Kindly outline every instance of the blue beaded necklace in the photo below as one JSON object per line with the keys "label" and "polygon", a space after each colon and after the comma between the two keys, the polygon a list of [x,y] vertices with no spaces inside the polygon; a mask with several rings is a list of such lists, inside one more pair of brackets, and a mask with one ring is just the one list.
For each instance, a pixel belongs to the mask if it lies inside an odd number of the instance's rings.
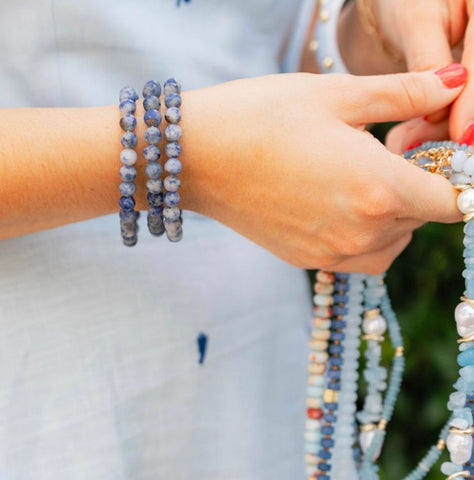
{"label": "blue beaded necklace", "polygon": [[[318,338],[318,348],[326,355],[310,356],[310,386],[308,390],[308,413],[306,440],[306,456],[308,480],[333,480],[350,479],[379,480],[376,461],[383,446],[387,426],[392,416],[404,369],[404,346],[399,324],[391,306],[382,276],[318,272],[315,287],[315,303],[311,347]],[[459,192],[458,206],[464,214],[465,228],[464,253],[466,268],[463,273],[466,283],[466,290],[454,314],[459,335],[459,377],[455,384],[447,406],[452,413],[450,418],[439,434],[438,440],[404,480],[422,480],[439,458],[446,445],[450,455],[450,461],[442,464],[441,471],[451,480],[458,478],[474,478],[473,414],[474,410],[474,155],[471,147],[461,146],[453,142],[428,142],[404,154],[407,160],[429,172],[444,175]],[[367,393],[361,412],[355,413],[358,358],[360,335],[366,343],[366,363],[363,375],[367,385]],[[390,377],[387,384],[387,371],[381,364],[381,344],[387,331],[394,352]],[[359,434],[355,435],[356,418],[359,423]]]}

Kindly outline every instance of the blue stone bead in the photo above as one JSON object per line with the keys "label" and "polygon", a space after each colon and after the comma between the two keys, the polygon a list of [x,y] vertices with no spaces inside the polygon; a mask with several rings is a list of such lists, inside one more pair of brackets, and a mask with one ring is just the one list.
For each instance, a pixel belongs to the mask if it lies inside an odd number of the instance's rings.
{"label": "blue stone bead", "polygon": [[151,96],[160,97],[162,89],[160,83],[153,80],[149,80],[144,86],[143,91],[143,97],[147,97]]}
{"label": "blue stone bead", "polygon": [[340,370],[332,370],[332,369],[327,372],[327,377],[330,379],[335,379],[339,380],[341,376],[341,374]]}
{"label": "blue stone bead", "polygon": [[137,173],[135,167],[131,166],[122,166],[120,170],[120,177],[122,181],[127,182],[132,182],[136,179]]}
{"label": "blue stone bead", "polygon": [[467,235],[469,235],[474,236],[474,221],[469,221],[471,222],[466,223],[463,229],[463,232]]}
{"label": "blue stone bead", "polygon": [[182,100],[181,102],[181,97],[179,94],[171,92],[166,95],[165,100],[165,106],[168,108],[174,107],[178,108],[181,106]]}
{"label": "blue stone bead", "polygon": [[164,186],[167,191],[172,192],[177,192],[181,184],[181,180],[177,177],[173,175],[170,175],[165,178],[164,182]]}
{"label": "blue stone bead", "polygon": [[122,150],[120,156],[121,163],[127,166],[134,166],[137,160],[137,152],[134,150],[130,148],[125,148],[127,149]]}
{"label": "blue stone bead", "polygon": [[331,469],[331,465],[325,462],[320,462],[318,465],[319,470],[322,471],[330,471]]}
{"label": "blue stone bead", "polygon": [[320,480],[330,480],[330,477],[329,476],[324,474],[319,474],[321,475],[318,475],[317,479]]}
{"label": "blue stone bead", "polygon": [[348,311],[348,308],[340,306],[334,306],[333,308],[333,312],[335,315],[339,315],[343,316],[347,315]]}
{"label": "blue stone bead", "polygon": [[174,207],[178,205],[180,201],[180,196],[178,192],[166,192],[164,196],[164,202],[167,207]]}
{"label": "blue stone bead", "polygon": [[126,196],[131,197],[136,193],[136,185],[132,182],[122,182],[119,187],[120,192],[122,196]]}
{"label": "blue stone bead", "polygon": [[146,142],[152,145],[155,145],[161,142],[162,135],[160,131],[157,127],[153,127],[153,126],[146,129],[144,135]]}
{"label": "blue stone bead", "polygon": [[336,282],[335,281],[334,286],[335,291],[340,292],[345,292],[349,291],[349,285],[346,283],[340,282]]}
{"label": "blue stone bead", "polygon": [[334,298],[334,303],[347,303],[349,298],[349,296],[347,295],[336,294],[332,297]]}
{"label": "blue stone bead", "polygon": [[134,209],[135,205],[135,201],[133,197],[127,196],[122,196],[119,201],[119,206],[122,210],[126,211],[130,211]]}
{"label": "blue stone bead", "polygon": [[342,366],[343,362],[343,361],[342,357],[331,357],[329,360],[329,364],[332,366]]}
{"label": "blue stone bead", "polygon": [[177,207],[165,207],[163,213],[164,218],[168,221],[171,222],[177,221],[181,216],[181,210]]}
{"label": "blue stone bead", "polygon": [[468,348],[470,349],[466,350],[458,355],[457,360],[459,366],[464,367],[470,365],[474,365],[474,348]]}
{"label": "blue stone bead", "polygon": [[125,223],[135,222],[137,220],[139,211],[137,212],[133,210],[120,210],[119,215],[121,221]]}
{"label": "blue stone bead", "polygon": [[182,227],[181,226],[181,222],[168,222],[164,222],[167,238],[172,242],[177,242],[181,240],[183,235]]}
{"label": "blue stone bead", "polygon": [[163,195],[160,191],[160,193],[152,193],[150,191],[147,195],[147,200],[149,205],[156,206],[162,206],[163,204]]}
{"label": "blue stone bead", "polygon": [[148,126],[153,126],[157,127],[161,124],[162,118],[161,114],[158,110],[154,109],[149,109],[149,110],[145,112],[144,117],[145,124]]}
{"label": "blue stone bead", "polygon": [[131,247],[136,245],[137,243],[137,236],[133,236],[135,237],[128,238],[124,238],[122,237],[123,243],[126,247],[127,246]]}
{"label": "blue stone bead", "polygon": [[164,91],[165,95],[169,93],[177,93],[177,94],[181,93],[181,84],[174,78],[169,78],[164,84]]}
{"label": "blue stone bead", "polygon": [[337,419],[336,415],[328,413],[325,413],[323,416],[324,421],[328,423],[335,423]]}
{"label": "blue stone bead", "polygon": [[182,169],[182,165],[179,159],[177,158],[169,158],[165,163],[164,167],[165,171],[173,175],[176,175],[180,173]]}
{"label": "blue stone bead", "polygon": [[148,210],[149,215],[162,218],[163,208],[165,207],[161,206],[157,206],[149,205]]}
{"label": "blue stone bead", "polygon": [[321,445],[325,448],[332,448],[334,445],[334,441],[333,439],[323,438],[321,441]]}
{"label": "blue stone bead", "polygon": [[328,410],[332,410],[334,411],[338,409],[338,403],[334,402],[325,402],[324,404],[324,408]]}
{"label": "blue stone bead", "polygon": [[339,345],[330,345],[329,348],[329,352],[332,354],[342,354],[344,350],[343,346]]}
{"label": "blue stone bead", "polygon": [[149,179],[146,183],[147,188],[149,192],[154,193],[156,194],[161,192],[163,188],[163,183],[161,179]]}
{"label": "blue stone bead", "polygon": [[336,278],[339,280],[346,280],[346,281],[350,279],[351,275],[350,273],[343,273],[340,272],[336,273]]}
{"label": "blue stone bead", "polygon": [[133,87],[129,86],[125,86],[120,90],[119,97],[119,101],[122,102],[125,100],[129,99],[133,101],[136,101],[139,97],[136,91]]}
{"label": "blue stone bead", "polygon": [[170,142],[178,141],[181,137],[182,135],[182,131],[180,126],[175,124],[171,124],[166,127],[164,134],[167,141]]}
{"label": "blue stone bead", "polygon": [[165,118],[169,124],[177,124],[180,122],[181,118],[181,112],[179,108],[175,107],[171,107],[166,110],[165,114]]}
{"label": "blue stone bead", "polygon": [[128,131],[127,131],[122,134],[121,141],[121,143],[124,148],[134,148],[137,144],[137,137],[135,133]]}
{"label": "blue stone bead", "polygon": [[345,338],[345,334],[342,332],[331,332],[331,337],[330,335],[331,340],[336,341],[343,341]]}
{"label": "blue stone bead", "polygon": [[146,165],[145,171],[147,176],[147,177],[151,179],[155,179],[160,178],[161,175],[163,170],[161,164],[155,162],[151,162]]}
{"label": "blue stone bead", "polygon": [[164,234],[165,233],[165,229],[163,224],[162,222],[157,224],[152,224],[148,223],[148,227],[150,234],[154,235],[155,236],[160,236]]}
{"label": "blue stone bead", "polygon": [[178,142],[171,142],[166,144],[165,149],[165,153],[168,158],[177,157],[181,154],[181,147]]}
{"label": "blue stone bead", "polygon": [[126,99],[119,104],[119,110],[122,115],[130,114],[134,114],[136,111],[136,102],[130,99]]}
{"label": "blue stone bead", "polygon": [[144,99],[143,102],[144,109],[147,111],[152,109],[157,110],[159,110],[161,106],[161,102],[159,98],[155,96],[149,96]]}
{"label": "blue stone bead", "polygon": [[160,159],[161,155],[161,151],[159,147],[155,145],[150,145],[146,147],[145,147],[143,151],[144,157],[148,162],[156,162]]}
{"label": "blue stone bead", "polygon": [[120,122],[120,127],[125,131],[131,131],[135,130],[137,124],[137,120],[136,119],[133,115],[129,114],[126,114],[121,117]]}
{"label": "blue stone bead", "polygon": [[337,329],[342,329],[346,328],[347,324],[348,323],[344,320],[335,320],[331,322],[331,324],[332,328]]}
{"label": "blue stone bead", "polygon": [[121,230],[122,236],[131,236],[135,235],[138,231],[138,226],[136,222],[132,222],[134,223],[121,223]]}
{"label": "blue stone bead", "polygon": [[320,450],[318,456],[322,459],[328,460],[331,459],[332,455],[330,451],[324,450]]}

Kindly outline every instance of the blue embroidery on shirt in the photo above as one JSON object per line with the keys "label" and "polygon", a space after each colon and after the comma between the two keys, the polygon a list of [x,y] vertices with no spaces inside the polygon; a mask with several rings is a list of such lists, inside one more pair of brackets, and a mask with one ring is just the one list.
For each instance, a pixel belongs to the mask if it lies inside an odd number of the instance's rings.
{"label": "blue embroidery on shirt", "polygon": [[[177,5],[178,7],[181,5],[181,1],[183,0],[177,0]],[[184,2],[189,3],[190,3],[191,0],[184,0]]]}
{"label": "blue embroidery on shirt", "polygon": [[208,341],[208,336],[204,333],[201,332],[198,336],[197,341],[199,353],[200,355],[199,360],[199,364],[203,365],[206,353]]}

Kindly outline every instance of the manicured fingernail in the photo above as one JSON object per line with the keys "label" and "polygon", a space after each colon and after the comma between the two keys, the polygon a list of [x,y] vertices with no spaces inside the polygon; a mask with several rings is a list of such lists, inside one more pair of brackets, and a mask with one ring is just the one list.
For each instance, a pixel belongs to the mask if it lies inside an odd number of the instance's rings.
{"label": "manicured fingernail", "polygon": [[411,150],[416,148],[422,145],[424,143],[420,141],[421,142],[418,142],[414,144],[407,147],[407,150]]}
{"label": "manicured fingernail", "polygon": [[471,121],[467,126],[459,142],[461,144],[472,145],[474,141],[474,121]]}
{"label": "manicured fingernail", "polygon": [[450,88],[454,88],[458,87],[462,85],[466,82],[467,78],[467,71],[465,67],[461,64],[457,63],[452,64],[434,72],[440,79],[446,87]]}

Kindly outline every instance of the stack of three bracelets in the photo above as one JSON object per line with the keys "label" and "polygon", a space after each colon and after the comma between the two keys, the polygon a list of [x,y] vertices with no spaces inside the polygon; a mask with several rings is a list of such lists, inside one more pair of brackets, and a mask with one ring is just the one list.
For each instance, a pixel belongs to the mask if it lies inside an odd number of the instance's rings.
{"label": "stack of three bracelets", "polygon": [[[164,168],[168,175],[162,180],[163,167],[160,162],[161,155],[160,144],[162,137],[160,126],[162,122],[160,95],[162,91],[161,84],[152,80],[148,81],[143,88],[144,121],[147,127],[144,136],[147,145],[142,152],[147,163],[145,171],[148,179],[146,183],[147,191],[148,211],[147,222],[150,233],[155,236],[161,236],[165,231],[169,241],[178,242],[183,236],[181,211],[179,207],[180,197],[178,191],[181,182],[177,175],[181,172],[181,163],[179,159],[181,148],[179,142],[182,132],[178,124],[181,118],[181,85],[171,77],[163,85],[164,101],[166,107],[165,118],[168,124],[164,131],[166,143],[164,150],[167,158]],[[138,139],[134,131],[137,125],[135,116],[138,94],[132,87],[126,86],[121,89],[119,99],[119,109],[121,114],[120,125],[123,131],[121,142],[123,149],[120,155],[122,166],[120,170],[121,183],[119,188],[121,196],[119,201],[121,234],[124,245],[133,247],[137,242],[138,225],[137,221],[139,214],[135,209],[136,177],[137,173],[135,166],[138,156],[136,149]]]}

